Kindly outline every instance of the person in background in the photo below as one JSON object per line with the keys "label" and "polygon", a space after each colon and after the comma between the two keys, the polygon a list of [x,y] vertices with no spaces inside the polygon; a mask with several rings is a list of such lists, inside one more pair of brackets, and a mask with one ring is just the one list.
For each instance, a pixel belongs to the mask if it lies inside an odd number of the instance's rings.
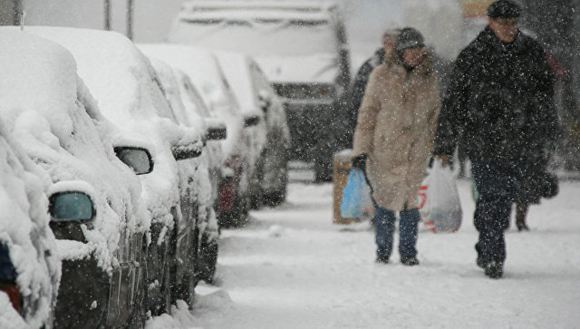
{"label": "person in background", "polygon": [[460,54],[456,60],[448,89],[444,98],[434,151],[434,155],[446,163],[458,144],[463,147],[472,163],[472,174],[479,195],[474,216],[475,226],[479,233],[479,238],[475,248],[477,252],[477,265],[483,268],[488,277],[496,279],[502,277],[506,253],[504,230],[508,227],[512,204],[529,205],[550,185],[547,170],[547,158],[546,148],[557,139],[558,119],[553,99],[554,89],[554,80],[543,49],[538,42],[520,32],[518,28],[518,18],[521,13],[521,7],[511,0],[497,0],[488,7],[489,25]]}
{"label": "person in background", "polygon": [[426,171],[428,161],[430,157],[440,104],[438,81],[433,68],[431,54],[426,50],[423,37],[420,32],[413,28],[405,28],[400,31],[395,44],[395,53],[372,71],[359,112],[355,133],[352,166],[365,172],[369,181],[376,210],[374,219],[376,248],[376,262],[388,264],[392,252],[394,231],[397,211],[400,216],[400,236],[399,251],[401,263],[410,266],[419,264],[416,246],[420,216],[417,206],[417,193]]}
{"label": "person in background", "polygon": [[372,71],[378,66],[384,63],[386,58],[387,61],[392,61],[392,59],[395,54],[395,44],[399,29],[391,29],[384,32],[382,38],[383,46],[375,51],[374,55],[365,61],[358,71],[353,81],[350,92],[348,94],[348,98],[346,106],[346,119],[347,125],[345,133],[347,147],[350,148],[352,143],[352,139],[355,128],[359,109],[362,103],[364,94]]}

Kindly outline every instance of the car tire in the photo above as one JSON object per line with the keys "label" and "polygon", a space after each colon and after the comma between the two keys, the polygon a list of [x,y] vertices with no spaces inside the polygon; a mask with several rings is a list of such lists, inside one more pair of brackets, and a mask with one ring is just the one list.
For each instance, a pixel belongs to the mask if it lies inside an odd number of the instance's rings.
{"label": "car tire", "polygon": [[221,213],[219,217],[219,223],[220,227],[226,228],[235,227],[240,227],[248,223],[249,217],[249,211],[251,202],[249,194],[242,194],[237,196],[232,211],[225,213]]}
{"label": "car tire", "polygon": [[215,275],[219,250],[217,239],[211,237],[207,234],[203,234],[200,247],[199,260],[197,266],[198,270],[197,278],[206,282],[210,284],[212,283]]}

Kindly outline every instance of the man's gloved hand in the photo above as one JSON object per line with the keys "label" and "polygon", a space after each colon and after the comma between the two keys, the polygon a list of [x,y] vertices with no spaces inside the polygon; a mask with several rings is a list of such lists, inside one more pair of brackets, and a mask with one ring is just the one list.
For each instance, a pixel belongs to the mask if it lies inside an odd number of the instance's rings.
{"label": "man's gloved hand", "polygon": [[366,168],[367,155],[365,154],[360,154],[352,159],[352,167],[355,168],[359,169],[364,171]]}

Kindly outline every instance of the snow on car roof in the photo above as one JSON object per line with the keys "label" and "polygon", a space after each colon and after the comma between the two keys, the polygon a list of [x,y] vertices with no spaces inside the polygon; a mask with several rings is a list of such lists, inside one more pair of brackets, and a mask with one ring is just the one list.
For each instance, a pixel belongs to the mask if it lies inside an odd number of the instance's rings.
{"label": "snow on car roof", "polygon": [[78,72],[85,82],[97,100],[102,111],[109,117],[114,116],[128,121],[136,117],[146,119],[158,116],[154,106],[162,106],[154,95],[149,95],[147,88],[151,82],[151,75],[148,69],[147,60],[132,43],[129,39],[118,33],[85,29],[50,27],[26,27],[26,30],[56,42],[63,46],[73,54],[78,64]]}
{"label": "snow on car roof", "polygon": [[189,76],[195,86],[199,88],[205,104],[221,118],[226,124],[228,133],[226,139],[223,143],[223,150],[225,155],[230,155],[237,151],[237,146],[241,137],[242,121],[241,115],[238,111],[239,106],[213,54],[206,50],[189,46],[169,44],[157,45],[149,45],[145,44],[139,46],[144,53],[151,57],[159,59],[181,70]]}
{"label": "snow on car roof", "polygon": [[249,57],[240,53],[226,52],[216,52],[215,54],[228,81],[231,85],[234,93],[240,105],[241,110],[246,113],[258,111],[258,107],[254,84],[252,80],[252,74],[249,69]]}
{"label": "snow on car roof", "polygon": [[[3,118],[8,126],[12,126],[21,114],[20,110],[32,109],[45,114],[49,121],[51,130],[61,136],[68,136],[72,131],[72,123],[68,112],[62,109],[67,109],[75,102],[77,87],[76,64],[71,54],[62,47],[42,39],[17,30],[11,30],[1,29],[0,34],[0,75],[0,96]],[[42,57],[37,56],[42,52]]]}
{"label": "snow on car roof", "polygon": [[165,94],[170,104],[175,117],[180,123],[198,130],[203,133],[206,130],[205,123],[202,118],[198,116],[195,113],[191,114],[186,113],[185,106],[183,102],[183,98],[176,73],[170,65],[162,61],[152,57],[150,60],[162,84],[165,91]]}

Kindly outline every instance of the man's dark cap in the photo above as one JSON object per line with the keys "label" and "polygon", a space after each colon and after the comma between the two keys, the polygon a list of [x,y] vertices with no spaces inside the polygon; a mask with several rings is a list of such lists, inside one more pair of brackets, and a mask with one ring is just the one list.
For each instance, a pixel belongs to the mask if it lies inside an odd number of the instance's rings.
{"label": "man's dark cap", "polygon": [[401,30],[397,38],[396,45],[396,49],[399,53],[406,49],[415,48],[420,48],[425,47],[423,35],[419,31],[414,28],[410,27],[406,27]]}
{"label": "man's dark cap", "polygon": [[494,2],[489,6],[487,11],[487,15],[492,18],[518,18],[521,14],[521,7],[516,2],[509,0],[499,0]]}

